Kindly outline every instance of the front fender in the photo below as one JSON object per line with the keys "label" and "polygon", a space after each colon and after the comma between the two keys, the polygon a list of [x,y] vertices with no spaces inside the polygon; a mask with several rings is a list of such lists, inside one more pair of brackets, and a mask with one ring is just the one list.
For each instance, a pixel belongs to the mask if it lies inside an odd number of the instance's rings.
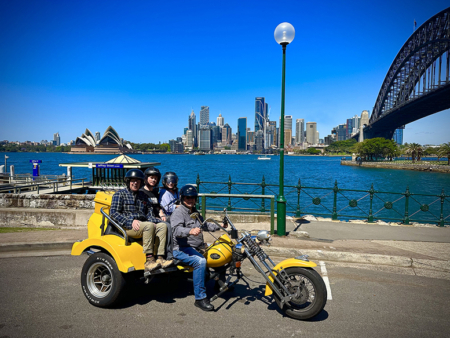
{"label": "front fender", "polygon": [[[273,269],[273,274],[277,276],[277,271],[291,267],[305,267],[312,268],[317,266],[317,263],[301,260],[294,258],[290,258],[283,261],[276,265]],[[274,292],[268,283],[266,283],[266,285],[265,296],[269,296]],[[273,283],[273,277],[269,274],[269,278]]]}
{"label": "front fender", "polygon": [[99,248],[108,252],[114,259],[120,271],[126,273],[135,270],[144,270],[145,257],[142,246],[138,243],[134,242],[126,246],[123,238],[121,238],[115,235],[106,235],[98,238],[92,238],[79,242],[74,243],[72,248],[71,255],[80,255],[91,247]]}

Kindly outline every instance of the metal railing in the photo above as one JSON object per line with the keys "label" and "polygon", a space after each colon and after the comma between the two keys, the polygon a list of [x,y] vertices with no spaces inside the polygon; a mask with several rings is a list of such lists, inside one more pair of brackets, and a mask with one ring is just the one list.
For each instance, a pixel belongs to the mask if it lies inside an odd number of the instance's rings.
{"label": "metal railing", "polygon": [[[287,201],[287,212],[296,217],[301,217],[308,214],[324,217],[329,217],[333,220],[363,219],[372,224],[378,220],[400,222],[407,225],[413,222],[437,224],[442,227],[450,224],[450,195],[446,195],[443,188],[440,194],[424,194],[411,192],[408,186],[404,192],[394,192],[375,190],[373,184],[368,190],[346,189],[340,189],[336,180],[334,187],[321,187],[303,186],[299,179],[297,185],[286,185],[284,194]],[[277,198],[278,184],[267,184],[263,175],[261,183],[249,183],[233,182],[230,176],[228,182],[215,182],[201,181],[198,174],[196,182],[199,193],[208,193],[214,196],[222,195],[229,196],[223,204],[222,208],[226,207],[228,211],[236,211],[268,213],[265,203],[265,199],[260,197],[272,194]],[[232,203],[231,197],[235,194],[245,195],[246,197]]]}
{"label": "metal railing", "polygon": [[[206,212],[207,208],[215,210],[223,210],[225,206],[225,208],[231,211],[232,207],[227,206],[226,207],[224,203],[220,204],[207,204],[206,202],[207,198],[212,199],[218,199],[219,202],[221,198],[226,198],[228,205],[231,205],[231,199],[241,199],[245,200],[256,199],[260,199],[264,202],[264,199],[270,199],[270,216],[271,230],[271,234],[274,234],[274,225],[275,203],[275,195],[253,195],[249,196],[248,194],[232,194],[204,193],[200,193],[199,196],[201,201],[201,205],[196,207],[201,210],[202,216],[204,219],[206,216]],[[253,211],[256,209],[241,208],[239,210]]]}
{"label": "metal railing", "polygon": [[22,193],[22,190],[32,191],[36,191],[37,194],[40,194],[40,191],[44,188],[49,189],[53,188],[53,193],[56,193],[61,186],[69,186],[71,191],[73,187],[73,182],[81,181],[81,188],[85,188],[85,182],[86,178],[79,178],[81,179],[76,179],[49,181],[37,183],[29,184],[14,184],[11,186],[6,188],[0,189],[0,193]]}

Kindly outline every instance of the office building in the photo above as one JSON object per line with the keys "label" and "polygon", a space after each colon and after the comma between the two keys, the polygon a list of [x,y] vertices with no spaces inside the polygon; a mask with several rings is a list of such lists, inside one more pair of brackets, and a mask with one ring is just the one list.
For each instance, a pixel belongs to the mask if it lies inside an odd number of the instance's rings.
{"label": "office building", "polygon": [[288,146],[292,144],[292,130],[287,129],[286,131],[285,129],[284,136],[284,146]]}
{"label": "office building", "polygon": [[221,142],[221,127],[214,125],[215,126],[211,126],[212,136],[212,143],[213,147],[217,145],[218,142]]}
{"label": "office building", "polygon": [[307,122],[306,125],[306,142],[312,145],[315,144],[316,144],[317,130],[317,123],[315,122]]}
{"label": "office building", "polygon": [[402,126],[394,131],[393,139],[398,145],[402,145],[403,143],[403,131],[405,128],[405,126]]}
{"label": "office building", "polygon": [[255,145],[256,151],[263,151],[264,149],[264,135],[262,130],[257,130],[259,131],[255,132]]}
{"label": "office building", "polygon": [[60,146],[60,137],[59,132],[58,132],[54,134],[53,145],[58,146]]}
{"label": "office building", "polygon": [[171,152],[174,153],[182,153],[184,152],[184,148],[182,143],[177,141],[178,140],[169,140],[169,144]]}
{"label": "office building", "polygon": [[256,133],[259,130],[263,130],[264,126],[264,120],[266,120],[267,116],[267,112],[266,110],[267,108],[264,97],[256,97],[255,100],[255,124],[254,129]]}
{"label": "office building", "polygon": [[291,135],[292,135],[292,117],[291,115],[287,115],[285,116],[285,120],[284,124],[285,123],[284,127],[285,131],[288,130],[290,130],[291,131]]}
{"label": "office building", "polygon": [[222,144],[227,145],[231,145],[232,143],[232,131],[231,127],[227,124],[226,123],[222,129]]}
{"label": "office building", "polygon": [[219,116],[217,118],[217,127],[218,125],[221,129],[224,125],[224,119],[220,113]]}
{"label": "office building", "polygon": [[210,151],[212,148],[212,132],[210,127],[206,125],[207,126],[201,126],[199,132],[199,149],[205,151]]}
{"label": "office building", "polygon": [[196,120],[196,116],[194,112],[194,110],[193,109],[189,117],[188,124],[188,129],[192,131],[193,135],[193,146],[196,147],[197,145],[198,130]]}
{"label": "office building", "polygon": [[247,147],[246,148],[247,142],[247,117],[243,117],[238,119],[237,133],[238,145],[238,150],[243,151],[245,151]]}
{"label": "office building", "polygon": [[304,141],[304,132],[305,128],[304,123],[304,119],[296,119],[296,129],[295,140],[296,144],[302,144]]}
{"label": "office building", "polygon": [[186,148],[193,149],[194,145],[194,140],[193,131],[191,130],[187,130],[186,133],[186,140],[185,142]]}
{"label": "office building", "polygon": [[95,141],[98,142],[100,141],[101,136],[99,131],[96,131],[95,136]]}
{"label": "office building", "polygon": [[209,122],[209,107],[207,106],[201,106],[200,115],[200,125],[207,125]]}
{"label": "office building", "polygon": [[347,124],[340,124],[332,130],[332,133],[336,135],[335,140],[338,141],[342,141],[347,139]]}
{"label": "office building", "polygon": [[247,128],[247,144],[250,143],[254,143],[255,141],[254,136],[255,138],[255,132],[251,131],[250,128]]}

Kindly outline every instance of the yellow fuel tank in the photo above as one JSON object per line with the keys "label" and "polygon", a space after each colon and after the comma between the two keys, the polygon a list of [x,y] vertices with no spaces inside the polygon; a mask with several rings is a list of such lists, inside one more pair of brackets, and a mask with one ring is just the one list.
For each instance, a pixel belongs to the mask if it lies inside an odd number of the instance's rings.
{"label": "yellow fuel tank", "polygon": [[234,244],[228,235],[224,234],[216,240],[213,244],[209,246],[206,252],[205,257],[207,261],[207,266],[213,268],[220,267],[231,262],[232,258],[232,249]]}

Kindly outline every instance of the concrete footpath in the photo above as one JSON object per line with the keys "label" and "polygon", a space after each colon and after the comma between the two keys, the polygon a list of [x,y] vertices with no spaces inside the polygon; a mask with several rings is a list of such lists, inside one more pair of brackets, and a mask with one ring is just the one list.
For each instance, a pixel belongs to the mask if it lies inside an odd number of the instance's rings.
{"label": "concrete footpath", "polygon": [[[381,265],[417,269],[425,269],[438,271],[450,276],[450,227],[441,228],[434,226],[400,226],[323,221],[302,221],[298,223],[291,219],[287,224],[288,236],[282,237],[274,236],[270,247],[264,247],[265,251],[270,255],[282,257],[293,257],[303,254],[309,255],[311,260],[318,260],[338,262]],[[87,238],[87,229],[80,229],[70,230],[62,229],[60,230],[32,231],[0,234],[0,258],[11,257],[60,255],[70,254],[70,250],[73,243]],[[257,230],[270,229],[270,223],[234,223],[238,230],[251,232],[256,235]],[[205,240],[210,244],[219,233],[204,233]]]}

